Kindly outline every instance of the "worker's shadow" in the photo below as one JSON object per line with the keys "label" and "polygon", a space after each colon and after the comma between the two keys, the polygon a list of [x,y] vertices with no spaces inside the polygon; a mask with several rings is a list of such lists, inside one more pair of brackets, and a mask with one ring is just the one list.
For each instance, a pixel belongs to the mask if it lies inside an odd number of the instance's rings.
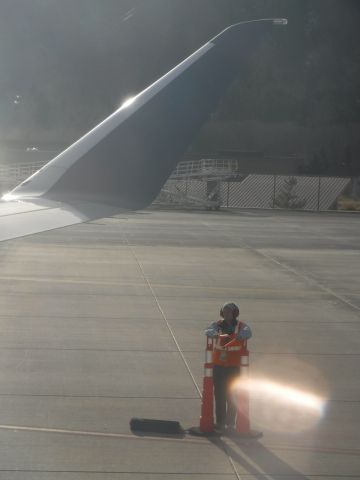
{"label": "worker's shadow", "polygon": [[274,454],[257,440],[253,439],[249,440],[237,438],[233,437],[210,437],[209,440],[224,452],[227,456],[231,458],[233,462],[246,471],[248,475],[252,475],[255,480],[284,480],[284,478],[290,478],[293,480],[309,480],[308,477],[294,469]]}

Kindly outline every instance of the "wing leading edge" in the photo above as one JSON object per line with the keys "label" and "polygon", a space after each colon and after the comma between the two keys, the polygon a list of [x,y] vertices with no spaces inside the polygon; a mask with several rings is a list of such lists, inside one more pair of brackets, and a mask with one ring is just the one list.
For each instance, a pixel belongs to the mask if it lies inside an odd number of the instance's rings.
{"label": "wing leading edge", "polygon": [[0,203],[0,241],[91,220],[123,210],[143,208],[151,203],[202,125],[214,109],[220,97],[232,81],[259,41],[276,25],[287,23],[281,19],[266,19],[237,24],[227,28],[157,81],[126,103],[89,132],[6,195]]}

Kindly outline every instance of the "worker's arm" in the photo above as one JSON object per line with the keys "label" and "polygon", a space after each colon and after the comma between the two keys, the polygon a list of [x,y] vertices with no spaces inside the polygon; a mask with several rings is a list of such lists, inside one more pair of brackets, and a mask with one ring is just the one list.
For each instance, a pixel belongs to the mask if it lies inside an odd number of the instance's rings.
{"label": "worker's arm", "polygon": [[220,332],[220,328],[218,324],[218,322],[214,322],[206,329],[205,330],[205,335],[212,338],[217,336]]}
{"label": "worker's arm", "polygon": [[247,340],[251,338],[252,336],[252,332],[250,328],[247,324],[243,323],[237,336],[237,340]]}

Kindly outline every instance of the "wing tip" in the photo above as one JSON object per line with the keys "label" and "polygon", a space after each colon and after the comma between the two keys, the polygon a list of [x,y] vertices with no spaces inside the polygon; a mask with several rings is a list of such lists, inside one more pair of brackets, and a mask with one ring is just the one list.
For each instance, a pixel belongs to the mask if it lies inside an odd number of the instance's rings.
{"label": "wing tip", "polygon": [[269,18],[257,19],[239,22],[228,26],[222,31],[214,37],[209,41],[212,42],[218,40],[226,34],[237,30],[242,27],[254,25],[275,26],[275,27],[280,26],[284,26],[288,25],[288,18]]}

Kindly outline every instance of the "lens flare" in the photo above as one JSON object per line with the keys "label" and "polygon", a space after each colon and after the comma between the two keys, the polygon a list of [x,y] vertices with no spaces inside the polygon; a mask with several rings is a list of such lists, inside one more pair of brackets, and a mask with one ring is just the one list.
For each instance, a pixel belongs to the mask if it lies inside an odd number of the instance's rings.
{"label": "lens flare", "polygon": [[243,382],[239,379],[233,388],[236,388],[236,385],[241,388],[245,388],[255,394],[260,394],[272,397],[285,403],[303,407],[318,411],[322,411],[324,401],[319,397],[311,393],[306,392],[277,383],[265,380],[255,380],[257,379]]}
{"label": "lens flare", "polygon": [[6,201],[12,201],[17,199],[18,198],[17,196],[10,193],[8,193],[4,194],[1,198],[1,200]]}
{"label": "lens flare", "polygon": [[129,106],[135,101],[136,97],[134,96],[135,97],[130,97],[128,98],[122,103],[120,108],[127,108]]}
{"label": "lens flare", "polygon": [[240,378],[233,383],[232,388],[232,395],[235,404],[239,403],[241,395],[248,394],[250,397],[251,415],[256,424],[273,431],[290,431],[294,433],[314,427],[324,414],[326,403],[326,399],[311,392],[304,391],[290,386],[265,379],[253,379],[243,380]]}

